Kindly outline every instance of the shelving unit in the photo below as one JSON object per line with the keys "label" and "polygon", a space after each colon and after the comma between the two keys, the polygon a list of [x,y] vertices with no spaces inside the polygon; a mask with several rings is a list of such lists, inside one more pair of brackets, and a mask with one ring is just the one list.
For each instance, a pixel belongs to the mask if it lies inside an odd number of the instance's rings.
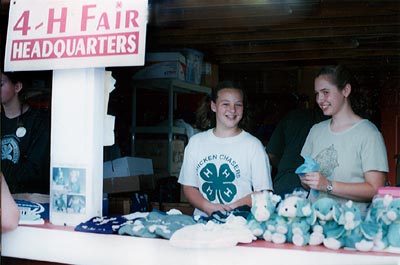
{"label": "shelving unit", "polygon": [[[179,93],[199,93],[206,94],[211,93],[211,88],[182,81],[178,79],[173,79],[164,78],[160,79],[133,80],[133,92],[132,107],[133,105],[132,114],[132,131],[131,144],[132,156],[135,156],[135,144],[136,134],[168,134],[168,145],[167,170],[169,174],[172,174],[172,159],[173,153],[172,144],[175,134],[185,134],[185,130],[186,129],[174,126],[174,119],[173,114],[176,107],[176,95]],[[156,126],[137,127],[137,99],[137,89],[145,89],[163,91],[168,94],[168,118],[167,125],[162,127]]]}

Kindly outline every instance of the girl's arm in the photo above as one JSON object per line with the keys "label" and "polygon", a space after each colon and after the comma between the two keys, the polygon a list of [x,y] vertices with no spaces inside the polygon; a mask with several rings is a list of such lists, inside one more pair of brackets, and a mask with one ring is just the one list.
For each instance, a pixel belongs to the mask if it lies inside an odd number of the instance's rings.
{"label": "girl's arm", "polygon": [[376,193],[377,195],[378,188],[385,185],[386,177],[386,173],[378,171],[369,171],[364,174],[365,178],[365,182],[361,183],[349,183],[332,181],[333,191],[330,193],[336,196],[357,201],[363,201],[367,202],[371,201]]}
{"label": "girl's arm", "polygon": [[19,209],[16,203],[9,190],[8,186],[2,173],[0,171],[1,177],[1,224],[2,232],[6,232],[14,229],[18,226],[20,215]]}
{"label": "girl's arm", "polygon": [[[369,171],[364,174],[365,178],[365,182],[359,183],[350,183],[335,181],[332,182],[333,189],[330,193],[336,196],[356,201],[365,202],[371,201],[373,197],[377,192],[378,188],[385,185],[386,177],[386,173],[379,171]],[[327,192],[328,180],[320,173],[318,172],[306,173],[305,176],[300,178],[303,186],[313,189]]]}
{"label": "girl's arm", "polygon": [[251,194],[249,194],[244,197],[228,205],[233,209],[234,209],[238,207],[246,205],[250,207],[252,206],[252,201]]}

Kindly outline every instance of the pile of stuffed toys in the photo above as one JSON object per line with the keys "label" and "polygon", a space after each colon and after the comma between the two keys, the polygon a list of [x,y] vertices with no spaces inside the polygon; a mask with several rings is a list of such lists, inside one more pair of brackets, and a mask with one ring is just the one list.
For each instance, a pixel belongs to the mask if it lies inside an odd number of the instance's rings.
{"label": "pile of stuffed toys", "polygon": [[[252,208],[236,209],[232,212],[222,213],[218,212],[207,218],[185,215],[177,210],[171,210],[166,213],[158,211],[146,212],[136,212],[129,215],[108,217],[95,217],[78,225],[74,230],[86,232],[127,235],[140,237],[159,238],[169,239],[175,246],[192,247],[218,247],[240,243],[250,243],[254,240],[259,239],[278,244],[291,243],[297,246],[315,245],[322,245],[327,248],[336,250],[342,248],[353,249],[361,251],[380,251],[400,253],[400,198],[389,194],[383,195],[376,195],[369,206],[367,213],[363,215],[353,201],[349,200],[343,205],[331,198],[323,197],[312,203],[303,194],[294,192],[284,198],[267,191],[252,194]],[[231,237],[223,236],[228,233]]]}
{"label": "pile of stuffed toys", "polygon": [[282,199],[278,196],[270,192],[253,193],[251,211],[247,219],[247,225],[255,236],[260,239],[279,244],[290,242],[297,246],[314,245],[322,245],[330,249],[348,248],[363,251],[386,251],[390,248],[394,248],[396,253],[400,245],[400,198],[396,198],[390,195],[380,196],[375,196],[368,210],[367,214],[363,217],[358,207],[350,200],[343,205],[339,205],[334,199],[325,197],[318,200],[312,204],[305,197],[293,194]]}

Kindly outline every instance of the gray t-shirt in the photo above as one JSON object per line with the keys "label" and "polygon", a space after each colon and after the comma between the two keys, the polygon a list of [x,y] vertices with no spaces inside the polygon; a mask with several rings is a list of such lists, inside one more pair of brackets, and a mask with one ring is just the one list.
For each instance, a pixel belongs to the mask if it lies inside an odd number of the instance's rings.
{"label": "gray t-shirt", "polygon": [[[331,118],[313,126],[300,153],[303,157],[309,155],[320,164],[320,172],[331,181],[336,181],[352,183],[360,183],[365,181],[364,173],[371,170],[388,172],[388,166],[387,153],[383,138],[380,132],[375,125],[368,120],[364,119],[351,127],[341,132],[333,132],[330,128]],[[343,204],[347,199],[340,198],[320,191],[317,197],[310,195],[311,202],[328,195]],[[356,202],[364,214],[368,203]]]}

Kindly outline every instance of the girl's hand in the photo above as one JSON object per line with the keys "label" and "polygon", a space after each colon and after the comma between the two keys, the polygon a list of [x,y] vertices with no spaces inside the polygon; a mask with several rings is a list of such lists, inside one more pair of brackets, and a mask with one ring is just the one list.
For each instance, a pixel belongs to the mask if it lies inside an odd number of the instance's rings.
{"label": "girl's hand", "polygon": [[204,210],[208,216],[211,216],[213,212],[219,211],[223,212],[225,211],[229,211],[234,210],[229,205],[219,204],[209,203],[205,208]]}
{"label": "girl's hand", "polygon": [[300,180],[302,184],[310,189],[318,190],[322,191],[326,191],[326,187],[327,187],[329,183],[327,179],[319,172],[309,172],[311,173],[307,173],[302,177],[300,177]]}

